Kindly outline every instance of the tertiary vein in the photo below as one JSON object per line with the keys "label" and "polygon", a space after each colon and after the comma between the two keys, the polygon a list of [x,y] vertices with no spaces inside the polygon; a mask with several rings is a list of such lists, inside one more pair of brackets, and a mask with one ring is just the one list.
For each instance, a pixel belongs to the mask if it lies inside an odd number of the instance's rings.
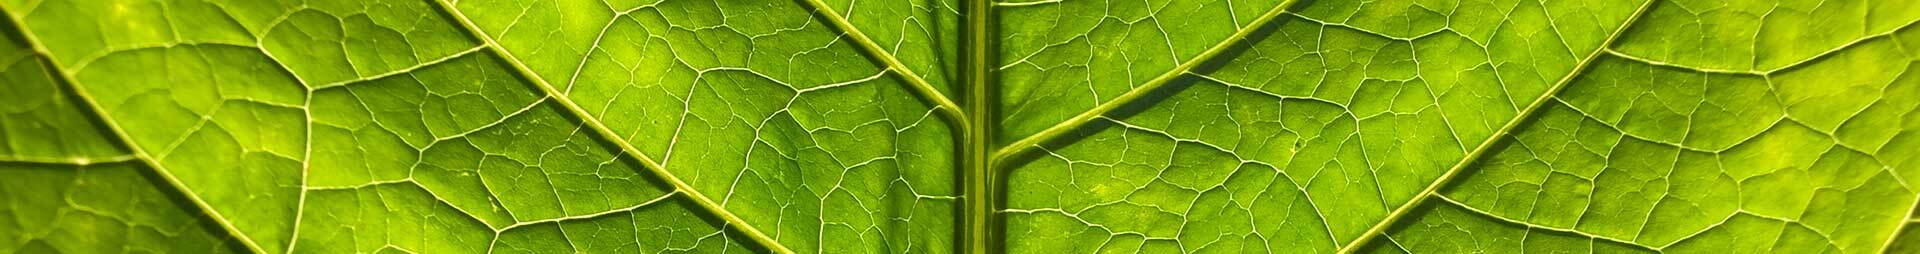
{"label": "tertiary vein", "polygon": [[[976,253],[987,253],[988,217],[991,209],[987,204],[986,171],[991,165],[987,157],[988,152],[986,132],[993,128],[988,123],[985,107],[987,99],[984,67],[977,68],[970,63],[966,73],[968,85],[964,91],[971,107],[962,108],[901,62],[892,54],[886,51],[839,13],[820,0],[805,0],[807,5],[853,41],[864,54],[886,65],[886,69],[901,77],[915,94],[932,103],[947,118],[964,133],[961,139],[964,144],[964,167],[968,173],[967,196],[972,197],[963,213],[965,225],[961,230],[967,242],[963,248]],[[983,61],[986,50],[984,40],[985,3],[990,1],[969,1],[968,30],[975,42],[963,48],[973,61]]]}
{"label": "tertiary vein", "polygon": [[943,115],[956,123],[955,125],[964,130],[973,128],[968,121],[967,116],[958,105],[936,89],[924,79],[909,68],[890,53],[884,50],[856,27],[820,0],[806,0],[805,2],[824,19],[828,20],[833,26],[855,42],[859,49],[868,56],[884,63],[887,69],[901,77],[916,94],[933,103],[939,108]]}
{"label": "tertiary vein", "polygon": [[16,33],[31,49],[36,58],[52,75],[56,82],[64,84],[68,90],[84,104],[88,111],[101,123],[106,126],[118,141],[133,153],[132,157],[156,172],[162,178],[177,192],[192,203],[211,220],[240,242],[242,246],[255,253],[268,253],[252,239],[237,228],[207,202],[194,194],[195,192],[163,166],[139,145],[133,143],[133,138],[113,119],[105,111],[80,85],[73,75],[65,71],[36,36],[25,30],[24,20],[8,11],[0,11],[0,15],[7,16],[7,28]]}
{"label": "tertiary vein", "polygon": [[661,178],[672,185],[676,191],[685,195],[706,212],[725,221],[727,225],[740,231],[749,239],[773,252],[780,253],[794,253],[774,239],[704,195],[641,152],[629,142],[616,134],[582,108],[570,100],[562,97],[560,92],[514,56],[509,53],[447,0],[432,0],[436,5],[446,12],[474,37],[482,42],[486,48],[509,64],[524,79],[535,84],[548,97],[552,98],[577,117],[602,138],[620,147],[624,154],[641,162],[647,171]]}
{"label": "tertiary vein", "polygon": [[1494,143],[1506,136],[1543,107],[1553,97],[1567,86],[1597,59],[1604,55],[1608,48],[1659,0],[1648,0],[1633,13],[1594,50],[1581,60],[1565,75],[1504,125],[1489,136],[1469,153],[1407,202],[1402,204],[1352,242],[1341,246],[1340,253],[1353,253],[1377,236],[1384,234],[1385,230],[1404,217],[1424,201],[1436,195],[1438,189],[1446,185],[1464,169],[1489,151]]}
{"label": "tertiary vein", "polygon": [[1041,143],[1069,133],[1074,129],[1084,125],[1110,112],[1148,95],[1163,86],[1170,83],[1201,65],[1209,63],[1213,58],[1238,45],[1254,33],[1264,28],[1284,13],[1299,0],[1288,0],[1277,5],[1254,20],[1245,28],[1238,31],[1204,51],[1199,55],[1154,78],[1149,80],[1130,90],[1087,111],[1002,147],[992,155],[991,161],[998,161],[1036,147]]}

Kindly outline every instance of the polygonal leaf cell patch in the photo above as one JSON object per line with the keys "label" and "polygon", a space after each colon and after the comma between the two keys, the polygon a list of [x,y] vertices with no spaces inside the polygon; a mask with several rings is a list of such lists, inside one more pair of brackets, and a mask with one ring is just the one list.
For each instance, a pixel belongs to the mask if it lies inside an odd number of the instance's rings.
{"label": "polygonal leaf cell patch", "polygon": [[1296,0],[800,0],[790,1],[706,0],[0,0],[0,217],[0,253],[1559,253],[1920,253],[1920,27],[1920,2],[1851,0],[1655,0],[1601,1],[1439,0],[1314,1]]}

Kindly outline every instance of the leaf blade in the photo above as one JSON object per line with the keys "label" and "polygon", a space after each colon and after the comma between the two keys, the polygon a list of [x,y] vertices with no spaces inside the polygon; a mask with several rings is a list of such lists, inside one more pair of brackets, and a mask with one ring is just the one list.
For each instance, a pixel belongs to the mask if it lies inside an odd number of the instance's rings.
{"label": "leaf blade", "polygon": [[[662,166],[643,155],[640,151],[599,122],[591,120],[590,115],[570,100],[555,99],[562,105],[593,128],[596,133],[618,145],[621,149],[643,163],[652,173],[667,180],[678,193],[683,193],[695,201],[704,212],[711,213],[746,233],[750,239],[763,246],[777,252],[784,253],[792,252],[738,217],[727,211],[700,193],[693,191],[692,187],[665,170]],[[485,46],[493,53],[504,57],[520,74],[536,83],[549,98],[560,98],[562,93],[527,68],[494,41],[483,33],[456,8],[452,4],[445,1],[435,1],[443,10],[449,12],[461,22],[462,26],[473,31],[476,38],[485,42]]]}
{"label": "leaf blade", "polygon": [[[1479,159],[1499,141],[1501,137],[1507,136],[1526,119],[1531,119],[1532,115],[1569,84],[1592,63],[1601,56],[1603,51],[1623,34],[1653,5],[1654,1],[1646,1],[1600,43],[1600,46],[1574,66],[1569,73],[1556,82],[1530,104],[1520,111],[1518,115],[1490,134],[1491,136],[1475,147],[1431,184],[1416,194],[1414,199],[1398,207],[1384,219],[1368,229],[1359,239],[1352,243],[1344,245],[1348,248],[1363,246],[1375,236],[1379,235],[1416,206],[1432,196],[1442,187],[1450,183],[1457,173]],[[1352,250],[1343,250],[1342,253],[1352,253]]]}

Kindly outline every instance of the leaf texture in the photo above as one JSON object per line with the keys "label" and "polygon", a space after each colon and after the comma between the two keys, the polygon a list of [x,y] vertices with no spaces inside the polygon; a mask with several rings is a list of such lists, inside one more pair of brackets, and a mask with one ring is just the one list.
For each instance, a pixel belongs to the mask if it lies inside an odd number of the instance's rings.
{"label": "leaf texture", "polygon": [[1564,1],[1484,0],[1056,0],[1008,1],[905,0],[685,1],[681,0],[6,0],[0,69],[0,252],[347,253],[1462,253],[1475,252],[1920,253],[1920,188],[1920,64],[1920,4],[1905,1],[1697,0]]}
{"label": "leaf texture", "polygon": [[243,251],[215,224],[203,217],[163,181],[154,177],[121,146],[104,139],[106,131],[87,118],[84,110],[54,78],[42,59],[10,34],[0,44],[0,59],[5,59],[0,75],[7,85],[0,99],[10,103],[0,109],[0,117],[6,124],[0,126],[6,145],[0,148],[0,205],[0,253],[62,253],[157,252],[229,253]]}

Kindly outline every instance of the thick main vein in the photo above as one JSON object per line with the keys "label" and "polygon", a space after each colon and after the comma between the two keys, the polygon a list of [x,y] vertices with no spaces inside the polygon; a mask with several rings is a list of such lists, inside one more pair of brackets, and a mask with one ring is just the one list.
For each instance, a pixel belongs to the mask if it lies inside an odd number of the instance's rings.
{"label": "thick main vein", "polygon": [[36,36],[26,30],[24,20],[8,11],[0,10],[0,15],[7,16],[7,26],[31,47],[36,57],[56,81],[65,85],[72,94],[85,104],[90,113],[104,124],[120,143],[132,151],[133,157],[153,170],[170,185],[173,189],[192,203],[202,212],[250,251],[256,253],[269,253],[231,223],[207,202],[201,198],[169,170],[164,167],[139,145],[133,143],[133,138],[113,119],[106,112],[80,85],[76,79],[62,67],[58,63]]}
{"label": "thick main vein", "polygon": [[989,96],[993,91],[990,86],[990,63],[996,59],[990,58],[992,50],[988,43],[994,38],[988,22],[992,21],[991,0],[972,0],[967,3],[966,20],[967,24],[964,47],[966,62],[965,69],[966,97],[970,122],[979,126],[966,130],[964,157],[967,178],[965,194],[969,197],[964,213],[965,231],[963,236],[965,253],[985,254],[990,252],[993,240],[991,236],[993,203],[994,188],[991,171],[993,167],[991,138],[997,123],[991,121],[993,98]]}
{"label": "thick main vein", "polygon": [[1341,246],[1340,253],[1353,253],[1377,236],[1384,234],[1384,230],[1403,218],[1419,204],[1436,195],[1439,188],[1450,182],[1465,168],[1486,154],[1497,141],[1507,136],[1523,122],[1534,114],[1590,66],[1596,60],[1605,54],[1609,47],[1659,0],[1647,0],[1602,42],[1598,47],[1577,63],[1575,67],[1566,74],[1508,122],[1486,139],[1420,192],[1416,194],[1412,200],[1402,204],[1380,221],[1375,223],[1371,228],[1352,242]]}
{"label": "thick main vein", "polygon": [[924,79],[909,68],[890,53],[884,50],[856,27],[826,4],[820,0],[807,0],[805,2],[833,25],[853,40],[866,55],[884,63],[887,69],[900,76],[916,94],[934,103],[940,110],[944,116],[952,120],[963,130],[975,128],[969,123],[967,116],[958,105],[936,89]]}
{"label": "thick main vein", "polygon": [[502,58],[518,72],[522,78],[534,83],[547,96],[560,104],[603,138],[620,147],[625,155],[640,161],[647,170],[669,183],[679,192],[683,193],[696,203],[700,209],[723,220],[730,226],[745,234],[750,239],[771,251],[778,253],[794,253],[774,239],[704,195],[641,152],[629,142],[597,120],[574,102],[562,96],[562,93],[502,47],[454,6],[449,0],[431,0],[451,16],[474,37],[482,42],[491,51]]}
{"label": "thick main vein", "polygon": [[[986,169],[991,168],[987,159],[986,132],[992,128],[984,125],[986,83],[984,68],[973,68],[978,64],[984,64],[984,43],[969,44],[965,50],[972,61],[981,63],[968,63],[967,76],[969,109],[963,109],[890,53],[886,51],[832,8],[820,0],[805,0],[810,7],[853,41],[864,54],[885,64],[886,68],[902,78],[917,95],[933,103],[946,118],[950,119],[965,133],[963,153],[968,179],[966,194],[970,199],[964,212],[966,248],[975,253],[987,253],[987,226],[988,214]],[[978,20],[986,17],[981,11],[986,1],[969,1],[970,18],[968,32],[973,36],[968,40],[983,41],[984,23]]]}
{"label": "thick main vein", "polygon": [[1253,33],[1264,28],[1300,0],[1288,0],[1277,5],[1251,22],[1246,28],[1237,31],[1229,37],[1204,51],[1199,55],[1148,81],[1119,96],[1100,104],[1089,110],[1007,145],[994,153],[991,160],[998,161],[1036,147],[1041,143],[1069,133],[1074,129],[1084,125],[1110,112],[1139,99],[1186,74],[1199,66],[1207,63],[1218,55],[1245,41]]}

